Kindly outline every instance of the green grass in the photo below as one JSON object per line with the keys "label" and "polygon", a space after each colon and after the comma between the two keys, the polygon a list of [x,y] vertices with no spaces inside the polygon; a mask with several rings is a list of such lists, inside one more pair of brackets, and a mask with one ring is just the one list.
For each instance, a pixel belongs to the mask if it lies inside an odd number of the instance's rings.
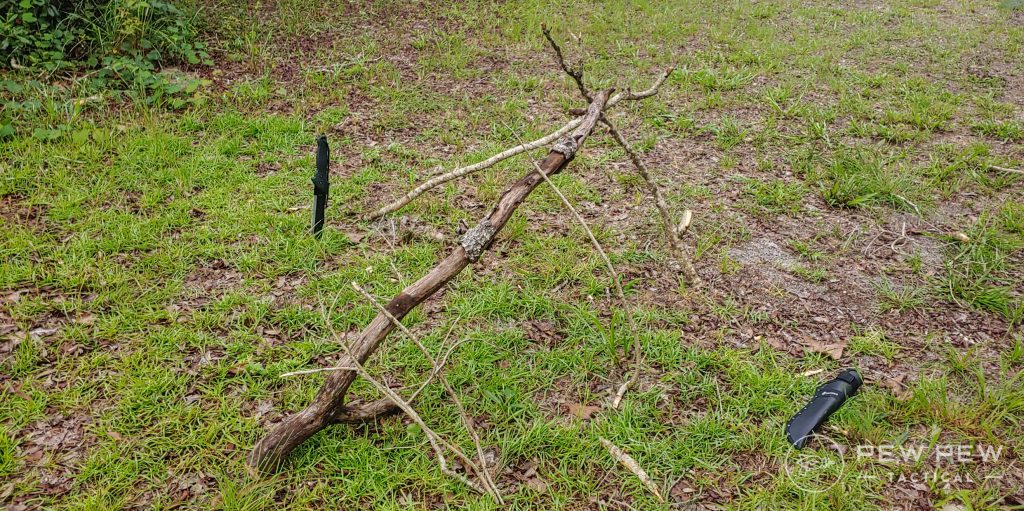
{"label": "green grass", "polygon": [[755,204],[766,212],[775,214],[784,213],[794,214],[799,212],[802,202],[807,191],[802,182],[788,183],[782,180],[764,181],[748,181],[744,189],[744,194],[749,197]]}
{"label": "green grass", "polygon": [[1010,271],[1012,258],[1024,245],[1024,241],[1020,236],[1020,205],[1009,204],[996,214],[988,212],[981,215],[974,226],[966,232],[967,241],[953,241],[946,262],[946,276],[939,284],[940,292],[947,293],[951,299],[964,302],[979,309],[998,313],[1012,323],[1017,323],[1024,319],[1024,306],[1019,295],[1017,275]]}
{"label": "green grass", "polygon": [[912,175],[899,168],[898,162],[887,159],[870,149],[842,150],[819,171],[817,176],[823,200],[829,205],[838,208],[856,208],[879,204],[898,209],[921,211],[913,199],[917,199],[918,184]]}
{"label": "green grass", "polygon": [[891,362],[900,351],[900,345],[887,337],[884,332],[876,329],[870,329],[852,337],[849,342],[849,349],[855,354],[880,356]]}
{"label": "green grass", "polygon": [[[380,224],[356,217],[431,175],[544,134],[582,104],[545,49],[539,23],[548,21],[573,58],[581,51],[569,33],[582,34],[591,87],[646,88],[652,75],[670,65],[677,67],[658,96],[610,114],[649,162],[674,213],[692,208],[695,218],[684,238],[709,285],[695,290],[669,271],[657,213],[621,151],[599,130],[555,182],[581,210],[621,270],[645,347],[640,379],[617,410],[604,409],[586,422],[568,413],[568,404],[603,405],[626,369],[617,365],[632,340],[602,263],[553,193],[541,186],[506,226],[492,251],[406,321],[435,352],[449,331],[463,343],[446,371],[496,457],[509,509],[674,508],[690,503],[734,509],[887,509],[900,502],[902,487],[887,481],[895,468],[848,455],[837,485],[819,494],[802,489],[784,474],[784,425],[820,383],[843,367],[860,365],[870,380],[823,431],[851,452],[861,443],[991,443],[1024,449],[1020,261],[1024,230],[1019,177],[990,170],[991,165],[1020,168],[1020,109],[1010,80],[1021,73],[1022,27],[990,3],[895,2],[881,7],[798,3],[631,3],[572,6],[531,1],[331,6],[288,0],[269,10],[205,3],[203,18],[215,62],[205,102],[180,113],[93,96],[27,71],[4,72],[2,118],[16,118],[17,133],[0,141],[0,325],[0,382],[0,498],[44,509],[403,509],[500,507],[439,471],[424,435],[399,416],[369,427],[330,426],[297,449],[277,476],[249,476],[243,457],[272,422],[309,404],[324,375],[281,378],[282,373],[336,363],[344,350],[330,331],[357,333],[375,313],[349,286],[355,280],[385,300],[422,275],[456,243],[458,220],[473,224],[528,164],[518,158],[435,190]],[[334,161],[328,226],[321,241],[307,236],[313,144],[317,134],[328,133]],[[417,386],[429,369],[414,345],[394,336],[367,368],[396,388]],[[436,384],[415,405],[429,425],[467,450],[473,444]],[[797,262],[765,277],[729,249],[768,236]],[[990,509],[1013,488],[997,484],[980,488],[929,488],[927,502]],[[602,448],[601,436],[632,454],[670,498],[660,504]],[[842,360],[802,352],[802,335],[838,333],[848,349]],[[938,240],[942,253],[909,244],[889,251],[902,221],[914,240]],[[72,432],[67,442],[33,455],[40,438]],[[517,480],[525,464],[534,462],[541,487]],[[994,334],[963,343],[975,321]],[[530,321],[550,323],[553,336],[538,340]],[[906,375],[904,395],[884,386],[896,374]],[[357,381],[353,398],[377,398],[370,385]]]}
{"label": "green grass", "polygon": [[926,294],[923,288],[908,284],[904,285],[897,285],[887,278],[883,278],[875,285],[879,298],[879,307],[882,312],[912,310],[923,306],[926,298]]}

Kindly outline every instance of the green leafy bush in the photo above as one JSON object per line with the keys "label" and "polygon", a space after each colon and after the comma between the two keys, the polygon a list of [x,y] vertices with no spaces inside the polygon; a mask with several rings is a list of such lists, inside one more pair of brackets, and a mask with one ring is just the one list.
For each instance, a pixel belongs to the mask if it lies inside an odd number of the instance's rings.
{"label": "green leafy bush", "polygon": [[157,65],[164,62],[184,62],[198,64],[208,59],[203,42],[199,41],[193,17],[171,2],[164,0],[87,0],[83,1],[51,0],[0,0],[0,12],[6,13],[0,20],[0,52],[5,66],[22,67],[52,71],[107,67],[111,61],[135,61]]}
{"label": "green leafy bush", "polygon": [[[0,66],[15,69],[14,80],[0,81],[0,97],[6,96],[3,110],[0,114],[0,138],[15,135],[18,123],[30,124],[33,136],[46,140],[54,139],[74,129],[83,110],[107,96],[123,96],[144,104],[180,108],[203,99],[198,90],[202,81],[165,66],[172,64],[212,64],[196,29],[195,16],[168,0],[0,0]],[[44,83],[56,74],[70,79],[54,84]]]}

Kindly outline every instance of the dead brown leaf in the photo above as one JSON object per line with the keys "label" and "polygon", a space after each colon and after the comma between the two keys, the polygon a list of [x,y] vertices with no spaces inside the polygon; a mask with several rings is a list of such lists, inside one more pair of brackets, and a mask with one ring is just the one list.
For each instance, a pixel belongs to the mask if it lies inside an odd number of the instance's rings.
{"label": "dead brown leaf", "polygon": [[595,413],[599,412],[602,408],[598,406],[578,404],[568,404],[567,407],[569,413],[583,420],[590,420]]}
{"label": "dead brown leaf", "polygon": [[911,397],[911,393],[907,391],[904,381],[906,377],[905,373],[891,378],[885,378],[881,383],[882,386],[891,390],[895,398],[900,401],[906,401]]}
{"label": "dead brown leaf", "polygon": [[804,345],[805,352],[812,353],[823,353],[828,355],[835,360],[839,360],[841,358],[846,347],[846,343],[841,341],[833,342],[825,342],[805,338],[800,342]]}
{"label": "dead brown leaf", "polygon": [[555,324],[549,321],[532,320],[524,323],[523,328],[526,338],[531,341],[541,343],[550,347],[557,343],[562,337],[557,330]]}

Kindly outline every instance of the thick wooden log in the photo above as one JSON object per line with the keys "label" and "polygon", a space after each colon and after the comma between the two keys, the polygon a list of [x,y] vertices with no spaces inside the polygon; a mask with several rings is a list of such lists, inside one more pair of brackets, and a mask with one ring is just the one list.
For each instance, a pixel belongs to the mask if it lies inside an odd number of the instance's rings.
{"label": "thick wooden log", "polygon": [[[544,179],[541,174],[533,170],[506,189],[487,217],[463,239],[462,243],[425,275],[393,298],[386,306],[389,313],[399,320],[449,282],[480,255],[511,217],[515,210]],[[356,371],[340,370],[331,373],[311,404],[301,411],[286,418],[255,445],[247,460],[250,467],[260,470],[275,470],[293,449],[325,427],[336,422],[349,422],[351,412],[344,404],[345,394],[356,376]],[[570,135],[556,143],[539,166],[546,174],[556,174],[563,169],[593,130],[608,102],[611,89],[595,95],[582,122]],[[362,365],[371,356],[395,326],[382,312],[370,322],[351,346],[351,352]],[[339,362],[340,367],[354,365],[346,358]]]}

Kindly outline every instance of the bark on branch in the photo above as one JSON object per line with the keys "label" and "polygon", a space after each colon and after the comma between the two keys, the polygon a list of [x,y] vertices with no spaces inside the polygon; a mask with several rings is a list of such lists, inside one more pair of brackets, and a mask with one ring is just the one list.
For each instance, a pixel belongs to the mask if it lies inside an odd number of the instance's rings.
{"label": "bark on branch", "polygon": [[[276,469],[293,449],[325,427],[339,420],[348,411],[344,405],[346,393],[358,373],[350,369],[330,372],[324,384],[311,404],[301,411],[286,418],[255,445],[247,460],[250,467],[263,471]],[[444,286],[470,264],[465,247],[461,244],[424,276],[393,298],[385,307],[389,314],[379,313],[366,327],[348,349],[348,356],[338,364],[343,367],[359,367],[376,351],[380,344],[395,327],[389,315],[400,321],[414,308]],[[556,174],[565,167],[593,130],[602,113],[611,103],[609,90],[595,94],[586,114],[571,135],[561,139],[538,166],[545,175]],[[517,208],[538,185],[544,182],[544,176],[536,170],[532,170],[506,190],[484,221],[490,224],[491,237],[484,246],[490,245],[494,235],[502,229]]]}

